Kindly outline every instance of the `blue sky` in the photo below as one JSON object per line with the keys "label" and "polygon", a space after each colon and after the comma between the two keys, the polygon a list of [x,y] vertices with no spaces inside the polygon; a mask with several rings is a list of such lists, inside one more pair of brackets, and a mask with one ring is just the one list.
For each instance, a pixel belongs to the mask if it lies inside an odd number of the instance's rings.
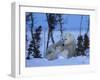
{"label": "blue sky", "polygon": [[[64,14],[62,16],[63,17],[63,30],[79,30],[80,29],[80,23],[81,23],[81,16],[83,16],[83,19],[82,19],[82,30],[86,30],[88,28],[88,23],[89,23],[90,16],[89,15],[79,15],[79,14],[76,15],[76,14]],[[47,30],[48,29],[48,24],[47,24],[46,16],[45,13],[33,13],[33,16],[34,16],[34,26],[35,28],[41,25],[43,30]],[[26,26],[30,27],[29,25]],[[57,30],[59,30],[58,28]],[[55,27],[57,27],[55,26]],[[58,26],[58,25],[57,25]],[[58,27],[59,28],[59,27]]]}

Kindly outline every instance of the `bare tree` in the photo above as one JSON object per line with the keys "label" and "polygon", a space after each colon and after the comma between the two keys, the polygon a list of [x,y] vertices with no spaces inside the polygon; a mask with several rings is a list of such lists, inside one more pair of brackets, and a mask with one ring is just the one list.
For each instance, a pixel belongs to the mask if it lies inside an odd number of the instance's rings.
{"label": "bare tree", "polygon": [[53,36],[53,31],[55,28],[56,23],[57,24],[56,18],[56,14],[53,14],[49,13],[51,14],[47,13],[46,14],[48,25],[48,34],[47,43],[47,47],[45,48],[48,48],[50,38],[51,36],[51,40],[54,45],[55,42]]}

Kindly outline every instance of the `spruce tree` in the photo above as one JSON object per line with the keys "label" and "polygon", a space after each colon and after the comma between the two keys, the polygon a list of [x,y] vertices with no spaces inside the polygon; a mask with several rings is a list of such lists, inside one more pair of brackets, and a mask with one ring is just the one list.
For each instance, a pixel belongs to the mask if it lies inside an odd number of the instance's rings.
{"label": "spruce tree", "polygon": [[30,59],[30,56],[33,52],[32,48],[33,48],[32,44],[31,42],[28,49],[28,53],[26,59]]}
{"label": "spruce tree", "polygon": [[[31,44],[32,46],[31,42],[28,46],[28,42],[27,35],[28,37],[27,33],[27,30],[29,26],[30,28],[29,23],[29,22],[33,20],[31,19],[32,17],[31,18],[32,14],[31,12],[27,12],[26,15],[26,49],[27,55],[26,59],[30,59],[30,55],[32,54],[32,49]],[[33,25],[30,26],[33,27]]]}
{"label": "spruce tree", "polygon": [[77,46],[76,50],[77,52],[77,56],[81,55],[85,55],[84,51],[83,42],[83,38],[81,34],[79,37],[78,35],[77,41],[78,39]]}
{"label": "spruce tree", "polygon": [[84,50],[85,50],[89,48],[89,37],[88,36],[90,24],[90,18],[88,16],[88,25],[86,33],[84,35]]}
{"label": "spruce tree", "polygon": [[81,34],[82,28],[82,24],[83,16],[81,16],[80,23],[80,31],[79,29],[80,33],[80,34],[77,39],[78,40],[77,44],[76,53],[77,51],[77,56],[81,55],[85,55],[84,51],[83,40],[83,36]]}
{"label": "spruce tree", "polygon": [[85,50],[89,48],[89,38],[87,34],[85,32],[84,39],[84,44],[83,42],[84,50]]}
{"label": "spruce tree", "polygon": [[[40,25],[36,30],[33,30],[34,26],[34,14],[30,12],[28,13],[26,13],[26,25],[30,20],[31,22],[30,29],[32,40],[30,42],[29,46],[27,50],[27,55],[26,59],[30,59],[31,54],[34,58],[40,58],[41,56],[39,49],[40,45],[39,47],[40,43],[39,45],[40,41],[40,36],[42,28]],[[27,41],[27,34],[26,36],[26,43]]]}
{"label": "spruce tree", "polygon": [[40,49],[39,51],[40,45],[40,38],[41,40],[40,36],[42,29],[42,27],[40,25],[35,31],[34,35],[35,43],[36,44],[34,49],[33,50],[34,52],[33,57],[36,58],[41,58]]}
{"label": "spruce tree", "polygon": [[[34,36],[30,42],[30,44],[28,50],[28,54],[26,58],[26,59],[30,59],[30,55],[32,55],[34,59],[35,58],[41,58],[40,49],[39,51],[40,45],[40,38],[41,40],[40,36],[42,28],[40,25],[35,31],[33,35]],[[34,41],[33,39],[34,37]]]}

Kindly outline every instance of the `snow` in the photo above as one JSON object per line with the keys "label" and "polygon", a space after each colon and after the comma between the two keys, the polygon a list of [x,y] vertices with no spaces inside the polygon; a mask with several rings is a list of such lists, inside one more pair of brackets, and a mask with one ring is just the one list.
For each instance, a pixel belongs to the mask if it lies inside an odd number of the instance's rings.
{"label": "snow", "polygon": [[[89,50],[86,50],[85,52],[86,56],[79,56],[66,59],[61,56],[59,56],[59,58],[55,60],[51,61],[48,60],[44,58],[34,58],[33,59],[32,55],[30,60],[26,60],[26,67],[32,67],[47,66],[54,66],[69,65],[78,65],[85,64],[89,64],[90,59],[89,58]],[[46,47],[47,37],[47,33],[48,33],[46,30],[45,32],[41,32],[41,36],[40,49],[40,54],[42,54],[42,57],[44,56]],[[55,42],[56,42],[61,39],[61,38],[60,34],[61,36],[60,31],[55,31],[54,30],[53,35]],[[77,37],[79,34],[79,32],[78,31],[64,31],[63,34],[65,34],[67,32],[68,34],[68,32],[72,33],[75,37],[76,41],[77,41]],[[32,34],[28,33],[27,33],[29,37],[28,40],[32,40],[31,39],[30,35]],[[84,35],[84,33],[86,32],[82,31],[82,35]],[[51,45],[52,44],[51,39],[49,45]]]}
{"label": "snow", "polygon": [[42,59],[43,58],[37,59],[35,58],[30,60],[26,60],[26,67],[35,67],[48,66],[55,66],[68,65],[76,65],[89,64],[89,57],[85,56],[76,56],[78,57],[66,58],[68,59],[60,58],[52,61],[48,61],[48,60],[44,58]]}

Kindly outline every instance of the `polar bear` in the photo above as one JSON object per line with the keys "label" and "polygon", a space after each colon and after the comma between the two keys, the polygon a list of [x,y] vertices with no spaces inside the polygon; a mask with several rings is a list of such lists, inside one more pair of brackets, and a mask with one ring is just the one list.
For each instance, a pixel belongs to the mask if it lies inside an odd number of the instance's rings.
{"label": "polar bear", "polygon": [[49,46],[47,50],[46,49],[45,58],[49,60],[54,60],[58,58],[60,56],[61,56],[65,58],[69,58],[75,55],[76,51],[75,53],[76,46],[76,42],[74,36],[70,33],[65,33],[63,37],[63,40],[60,40],[54,44]]}

